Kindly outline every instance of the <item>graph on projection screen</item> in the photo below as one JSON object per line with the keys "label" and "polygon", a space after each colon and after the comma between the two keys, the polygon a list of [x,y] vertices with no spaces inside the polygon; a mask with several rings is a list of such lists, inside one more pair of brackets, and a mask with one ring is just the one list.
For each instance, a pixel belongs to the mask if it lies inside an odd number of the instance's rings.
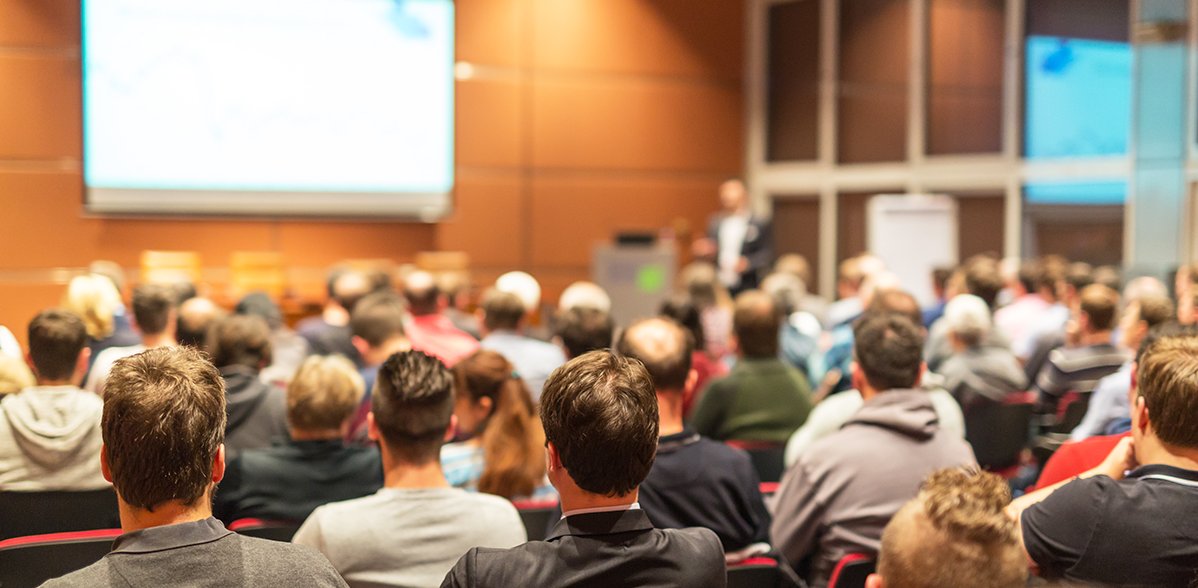
{"label": "graph on projection screen", "polygon": [[453,182],[453,1],[447,0],[83,0],[84,176],[89,210],[97,212],[300,215],[407,216],[431,220],[448,213]]}

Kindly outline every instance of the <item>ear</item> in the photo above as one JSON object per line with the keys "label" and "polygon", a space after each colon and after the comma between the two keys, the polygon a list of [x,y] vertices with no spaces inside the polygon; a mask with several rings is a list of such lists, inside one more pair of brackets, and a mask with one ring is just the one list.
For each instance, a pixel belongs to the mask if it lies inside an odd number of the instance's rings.
{"label": "ear", "polygon": [[219,483],[224,477],[226,468],[225,445],[222,443],[219,447],[214,457],[214,461],[212,473],[212,483]]}
{"label": "ear", "polygon": [[558,471],[564,469],[556,446],[551,441],[546,443],[548,467],[549,471]]}
{"label": "ear", "polygon": [[882,576],[876,573],[872,573],[867,577],[865,585],[866,588],[884,588],[884,582]]}
{"label": "ear", "polygon": [[446,442],[450,442],[455,436],[457,429],[458,421],[456,415],[451,414],[450,421],[448,426],[444,434],[443,441]]}
{"label": "ear", "polygon": [[36,366],[34,362],[30,353],[26,353],[24,356],[25,362],[35,377],[40,377]]}
{"label": "ear", "polygon": [[921,362],[918,374],[914,383],[913,387],[917,389],[920,388],[922,382],[928,370],[926,362]]}
{"label": "ear", "polygon": [[360,355],[366,355],[369,351],[371,347],[367,341],[357,335],[351,337],[351,343]]}
{"label": "ear", "polygon": [[740,353],[740,346],[738,337],[734,334],[731,334],[728,339],[728,352],[734,355]]}
{"label": "ear", "polygon": [[91,354],[91,349],[84,347],[80,352],[76,362],[75,371],[73,375],[73,380],[77,381],[81,380],[83,376],[87,371]]}
{"label": "ear", "polygon": [[105,480],[110,483],[113,483],[113,479],[107,456],[106,446],[102,444],[100,451],[100,457],[101,472]]}
{"label": "ear", "polygon": [[380,441],[381,439],[373,411],[372,411],[367,414],[367,430],[368,438],[372,441]]}
{"label": "ear", "polygon": [[476,401],[477,405],[488,415],[490,415],[494,407],[494,401],[491,397],[483,396]]}
{"label": "ear", "polygon": [[693,394],[697,385],[699,376],[698,371],[692,368],[688,372],[683,389],[684,397],[688,397]]}
{"label": "ear", "polygon": [[863,391],[868,384],[863,372],[859,364],[855,359],[851,363],[850,380],[853,388],[859,391]]}
{"label": "ear", "polygon": [[1146,433],[1150,423],[1150,414],[1144,397],[1140,396],[1136,396],[1133,400],[1131,408],[1131,414],[1133,430],[1137,430],[1141,434]]}

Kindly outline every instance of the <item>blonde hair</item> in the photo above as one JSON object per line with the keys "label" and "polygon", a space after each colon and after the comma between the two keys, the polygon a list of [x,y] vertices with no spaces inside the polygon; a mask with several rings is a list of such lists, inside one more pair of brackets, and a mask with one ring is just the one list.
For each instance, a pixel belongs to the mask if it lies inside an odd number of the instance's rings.
{"label": "blonde hair", "polygon": [[915,499],[907,503],[894,517],[883,533],[878,570],[888,588],[931,588],[965,586],[988,588],[1012,588],[1025,586],[1028,571],[1026,559],[1020,544],[1015,522],[1003,512],[1011,498],[1007,483],[998,475],[952,467],[932,473]]}
{"label": "blonde hair", "polygon": [[88,336],[95,341],[110,336],[114,327],[114,317],[117,310],[122,304],[119,291],[110,279],[98,274],[75,276],[70,282],[62,300],[62,307],[82,317]]}
{"label": "blonde hair", "polygon": [[362,378],[351,362],[342,356],[311,356],[302,363],[287,389],[287,420],[292,428],[304,430],[323,430],[338,429],[353,413],[364,395],[365,386]]}
{"label": "blonde hair", "polygon": [[0,396],[18,392],[35,384],[34,376],[24,361],[16,357],[0,353]]}

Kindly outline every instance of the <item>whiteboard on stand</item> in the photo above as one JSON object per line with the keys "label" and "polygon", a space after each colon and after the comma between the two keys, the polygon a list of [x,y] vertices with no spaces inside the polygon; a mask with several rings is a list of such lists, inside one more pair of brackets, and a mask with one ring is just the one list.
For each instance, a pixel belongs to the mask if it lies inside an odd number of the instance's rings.
{"label": "whiteboard on stand", "polygon": [[957,208],[955,199],[949,196],[914,194],[891,195],[881,194],[870,199],[867,206],[867,249],[882,260],[888,269],[899,279],[903,289],[911,293],[923,307],[931,306],[935,299],[931,283],[932,270],[938,267],[956,265],[958,261],[957,250],[958,245]]}

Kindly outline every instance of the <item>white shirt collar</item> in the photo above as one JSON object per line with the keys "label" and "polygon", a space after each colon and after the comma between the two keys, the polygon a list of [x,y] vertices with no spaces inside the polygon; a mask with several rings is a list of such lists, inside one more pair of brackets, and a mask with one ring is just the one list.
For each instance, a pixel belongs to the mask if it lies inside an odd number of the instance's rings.
{"label": "white shirt collar", "polygon": [[616,512],[641,509],[639,502],[634,502],[629,504],[579,509],[564,511],[562,519],[571,516],[585,514],[589,514],[607,512]]}

